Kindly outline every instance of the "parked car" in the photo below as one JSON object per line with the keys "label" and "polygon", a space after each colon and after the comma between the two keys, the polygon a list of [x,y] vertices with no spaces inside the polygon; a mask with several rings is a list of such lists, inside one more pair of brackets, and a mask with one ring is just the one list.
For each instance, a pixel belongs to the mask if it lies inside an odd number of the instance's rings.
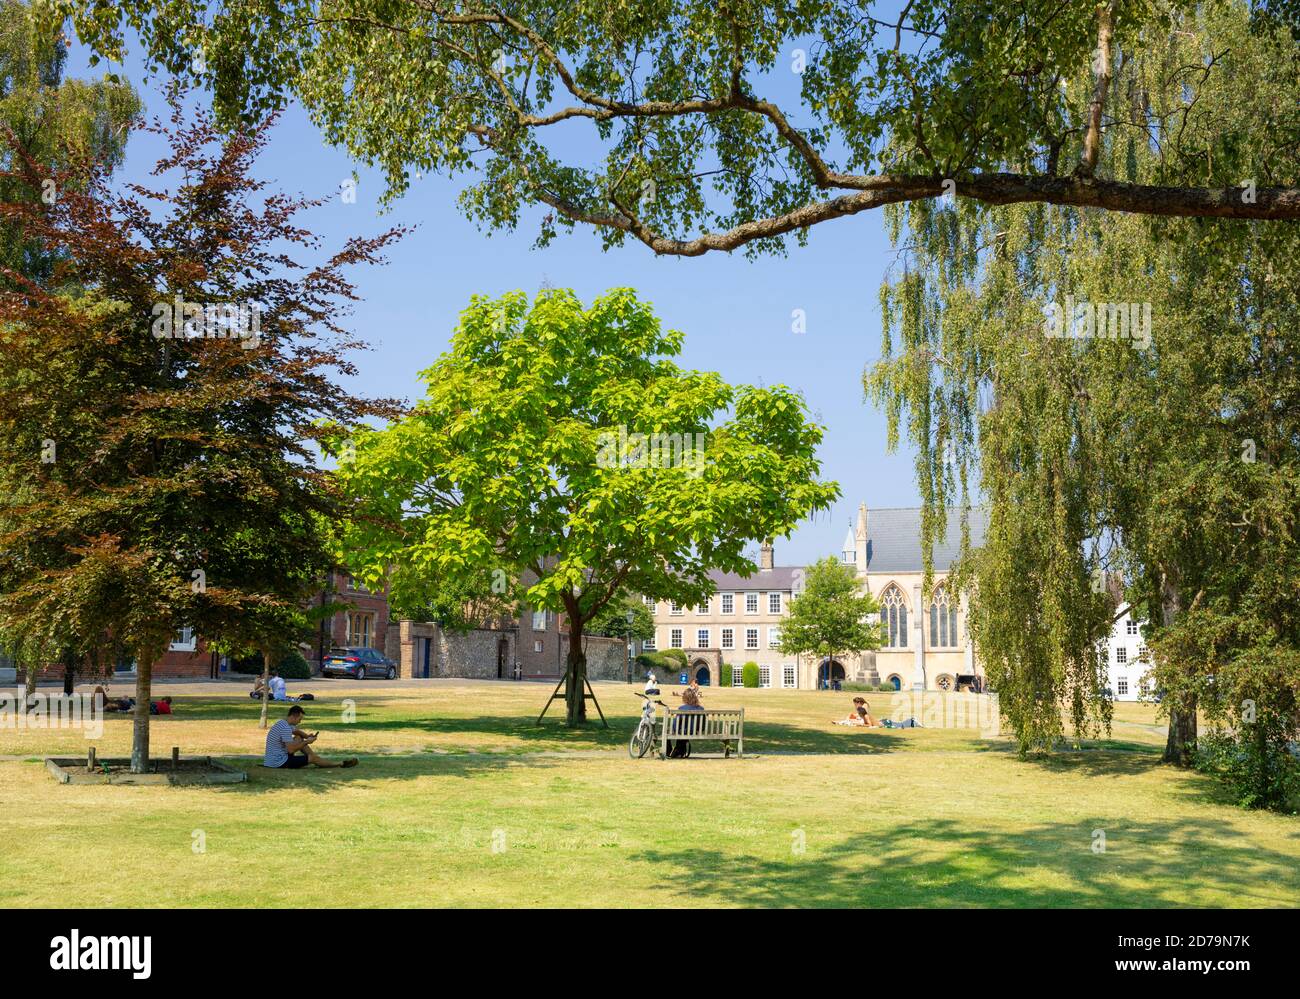
{"label": "parked car", "polygon": [[397,664],[376,650],[368,647],[343,647],[332,649],[321,664],[321,672],[323,676],[344,676],[359,680],[369,677],[383,677],[391,680],[397,676]]}

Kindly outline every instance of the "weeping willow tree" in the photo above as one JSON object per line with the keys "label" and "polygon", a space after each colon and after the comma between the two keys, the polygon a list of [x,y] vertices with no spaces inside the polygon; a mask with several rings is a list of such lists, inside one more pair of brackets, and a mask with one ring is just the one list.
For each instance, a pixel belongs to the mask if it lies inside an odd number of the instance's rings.
{"label": "weeping willow tree", "polygon": [[[1121,598],[1150,619],[1148,639],[1171,728],[1165,758],[1186,763],[1197,735],[1197,709],[1225,665],[1267,641],[1289,650],[1297,643],[1296,623],[1283,594],[1296,592],[1300,397],[1294,374],[1300,336],[1300,236],[1295,227],[1143,217],[1040,205],[991,208],[960,200],[891,207],[889,218],[901,260],[882,288],[883,359],[863,376],[867,394],[887,411],[891,448],[905,435],[916,451],[925,552],[943,534],[947,508],[986,504],[990,516],[983,546],[972,551],[965,525],[955,582],[971,592],[969,630],[1022,752],[1047,749],[1063,738],[1068,719],[1076,739],[1110,727],[1100,648]],[[1243,4],[1208,4],[1135,53],[1116,51],[1100,96],[1115,123],[1099,153],[1099,169],[1125,181],[1176,183],[1170,163],[1191,160],[1217,176],[1244,176],[1267,161],[1267,151],[1300,142],[1300,61],[1292,34],[1251,22]],[[1205,614],[1251,623],[1213,653],[1180,631]],[[1237,708],[1218,691],[1215,704],[1230,716]],[[1098,86],[1099,77],[1079,77],[1065,87]],[[1069,156],[1070,138],[1044,155]]]}

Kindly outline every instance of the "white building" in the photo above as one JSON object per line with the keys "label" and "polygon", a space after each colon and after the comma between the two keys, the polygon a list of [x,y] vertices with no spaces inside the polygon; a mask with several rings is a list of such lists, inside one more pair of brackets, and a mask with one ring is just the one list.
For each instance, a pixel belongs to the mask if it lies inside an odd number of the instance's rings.
{"label": "white building", "polygon": [[1107,685],[1113,699],[1117,701],[1137,701],[1144,693],[1149,694],[1152,688],[1147,676],[1151,663],[1142,635],[1144,623],[1130,616],[1130,608],[1126,603],[1120,607],[1121,613],[1113,625],[1109,639],[1102,643],[1101,651],[1106,656],[1107,670]]}

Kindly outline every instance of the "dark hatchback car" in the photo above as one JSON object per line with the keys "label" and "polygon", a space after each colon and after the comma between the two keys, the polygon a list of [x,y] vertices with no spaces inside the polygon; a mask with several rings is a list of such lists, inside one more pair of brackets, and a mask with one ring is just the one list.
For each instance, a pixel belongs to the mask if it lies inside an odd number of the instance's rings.
{"label": "dark hatchback car", "polygon": [[381,677],[392,680],[397,676],[396,663],[376,650],[368,647],[333,648],[322,663],[321,670],[322,676],[343,676],[359,680],[369,677]]}

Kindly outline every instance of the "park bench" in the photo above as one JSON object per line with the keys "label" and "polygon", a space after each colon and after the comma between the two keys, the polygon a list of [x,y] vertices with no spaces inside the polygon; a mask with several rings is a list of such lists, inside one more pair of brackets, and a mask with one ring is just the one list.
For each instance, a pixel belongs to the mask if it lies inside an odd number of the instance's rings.
{"label": "park bench", "polygon": [[668,758],[669,743],[683,738],[693,743],[701,741],[718,741],[724,744],[724,757],[730,757],[734,742],[737,757],[743,757],[743,737],[744,709],[690,711],[665,707],[665,715],[660,756],[662,760]]}

